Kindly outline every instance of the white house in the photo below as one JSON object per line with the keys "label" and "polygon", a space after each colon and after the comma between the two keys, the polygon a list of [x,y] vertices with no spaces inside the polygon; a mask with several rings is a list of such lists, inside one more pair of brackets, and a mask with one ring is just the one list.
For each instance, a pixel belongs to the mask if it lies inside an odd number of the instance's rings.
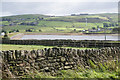
{"label": "white house", "polygon": [[5,34],[6,33],[2,32],[1,35],[4,36]]}

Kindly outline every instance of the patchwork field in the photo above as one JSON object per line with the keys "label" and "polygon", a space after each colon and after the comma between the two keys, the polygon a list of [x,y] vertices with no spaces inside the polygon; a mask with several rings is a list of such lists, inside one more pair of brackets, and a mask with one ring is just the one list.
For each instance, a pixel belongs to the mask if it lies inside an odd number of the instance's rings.
{"label": "patchwork field", "polygon": [[2,29],[3,33],[5,31],[8,33],[19,32],[23,33],[28,32],[35,33],[33,32],[46,33],[55,33],[53,32],[60,33],[104,33],[104,28],[103,30],[104,26],[103,23],[105,23],[107,24],[107,28],[106,32],[109,33],[113,33],[112,29],[118,27],[118,23],[117,14],[115,13],[107,14],[107,13],[105,14],[94,14],[74,16],[69,16],[71,15],[65,16],[51,16],[35,14],[21,15],[12,16],[2,17],[2,21],[0,21],[0,25],[2,25]]}

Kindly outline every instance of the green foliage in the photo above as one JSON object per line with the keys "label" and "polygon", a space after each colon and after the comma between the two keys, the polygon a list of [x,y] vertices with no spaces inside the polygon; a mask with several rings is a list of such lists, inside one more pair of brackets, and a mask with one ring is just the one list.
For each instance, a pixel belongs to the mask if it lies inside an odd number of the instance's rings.
{"label": "green foliage", "polygon": [[82,71],[70,70],[62,70],[57,72],[56,74],[60,74],[61,75],[53,76],[51,74],[42,72],[38,73],[30,73],[28,76],[27,74],[27,78],[63,78],[61,79],[70,78],[77,78],[75,79],[80,78],[112,78],[110,79],[118,78],[117,73],[112,71],[110,73],[109,71],[103,72],[97,71],[90,69],[92,70],[87,70],[80,72]]}
{"label": "green foliage", "polygon": [[104,62],[104,64],[103,64],[106,70],[113,71],[117,72],[118,70],[118,69],[120,63],[117,61],[106,61],[108,62]]}
{"label": "green foliage", "polygon": [[7,32],[6,34],[5,32],[4,38],[8,38]]}
{"label": "green foliage", "polygon": [[111,31],[119,33],[120,31],[120,27],[116,27],[118,28],[113,28],[113,30]]}
{"label": "green foliage", "polygon": [[104,72],[106,69],[103,65],[104,64],[100,63],[98,64],[100,71]]}
{"label": "green foliage", "polygon": [[94,61],[90,60],[89,59],[89,63],[92,69],[93,68],[94,69],[98,67],[92,62]]}

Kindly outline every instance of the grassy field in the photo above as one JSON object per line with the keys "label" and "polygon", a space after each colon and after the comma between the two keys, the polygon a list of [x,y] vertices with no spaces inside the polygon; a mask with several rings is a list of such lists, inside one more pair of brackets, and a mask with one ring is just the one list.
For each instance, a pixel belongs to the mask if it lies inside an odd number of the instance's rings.
{"label": "grassy field", "polygon": [[[49,48],[58,47],[56,46],[49,46],[35,45],[19,45],[5,44],[1,44],[2,50],[35,50],[40,49]],[[80,49],[84,50],[85,49],[98,49],[96,48],[84,48],[70,47],[61,47],[64,48],[69,48],[76,49]]]}
{"label": "grassy field", "polygon": [[[8,26],[4,26],[3,29],[4,30],[9,31],[13,30],[17,30],[17,29],[21,32],[25,32],[26,29],[33,28],[35,29],[35,32],[39,32],[40,29],[42,33],[49,32],[53,33],[54,32],[70,32],[74,30],[74,29],[79,30],[83,30],[92,29],[92,27],[98,28],[97,27],[97,26],[102,27],[103,27],[103,24],[101,23],[88,23],[86,27],[86,23],[81,23],[77,22],[71,23],[72,22],[67,22],[53,21],[39,21],[39,24],[36,26],[24,26],[20,25],[14,26],[10,26],[8,29]],[[74,26],[76,27],[73,27]]]}

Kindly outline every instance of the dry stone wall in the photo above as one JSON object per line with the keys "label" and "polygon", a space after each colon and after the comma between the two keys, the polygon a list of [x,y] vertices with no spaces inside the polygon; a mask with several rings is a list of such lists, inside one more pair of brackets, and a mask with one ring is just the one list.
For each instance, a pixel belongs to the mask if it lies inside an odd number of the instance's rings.
{"label": "dry stone wall", "polygon": [[37,50],[27,51],[29,50],[17,50],[1,51],[0,53],[2,54],[3,60],[3,68],[2,66],[3,77],[10,77],[10,75],[11,73],[11,76],[15,76],[19,77],[25,75],[26,75],[30,72],[38,71],[39,72],[49,72],[54,73],[59,70],[77,69],[80,66],[86,68],[91,67],[89,63],[89,60],[93,61],[94,63],[95,64],[106,61],[111,60],[118,60],[118,58],[120,55],[120,48],[118,47],[107,47],[109,48],[96,49],[86,50],[74,49],[56,48],[48,48]]}
{"label": "dry stone wall", "polygon": [[30,45],[38,45],[53,46],[64,46],[79,47],[120,47],[120,43],[118,42],[119,43],[114,43],[113,41],[113,44],[111,40],[111,42],[106,40],[107,41],[104,41],[100,40],[102,41],[98,40],[7,40],[3,39],[2,42],[4,44],[15,44]]}

